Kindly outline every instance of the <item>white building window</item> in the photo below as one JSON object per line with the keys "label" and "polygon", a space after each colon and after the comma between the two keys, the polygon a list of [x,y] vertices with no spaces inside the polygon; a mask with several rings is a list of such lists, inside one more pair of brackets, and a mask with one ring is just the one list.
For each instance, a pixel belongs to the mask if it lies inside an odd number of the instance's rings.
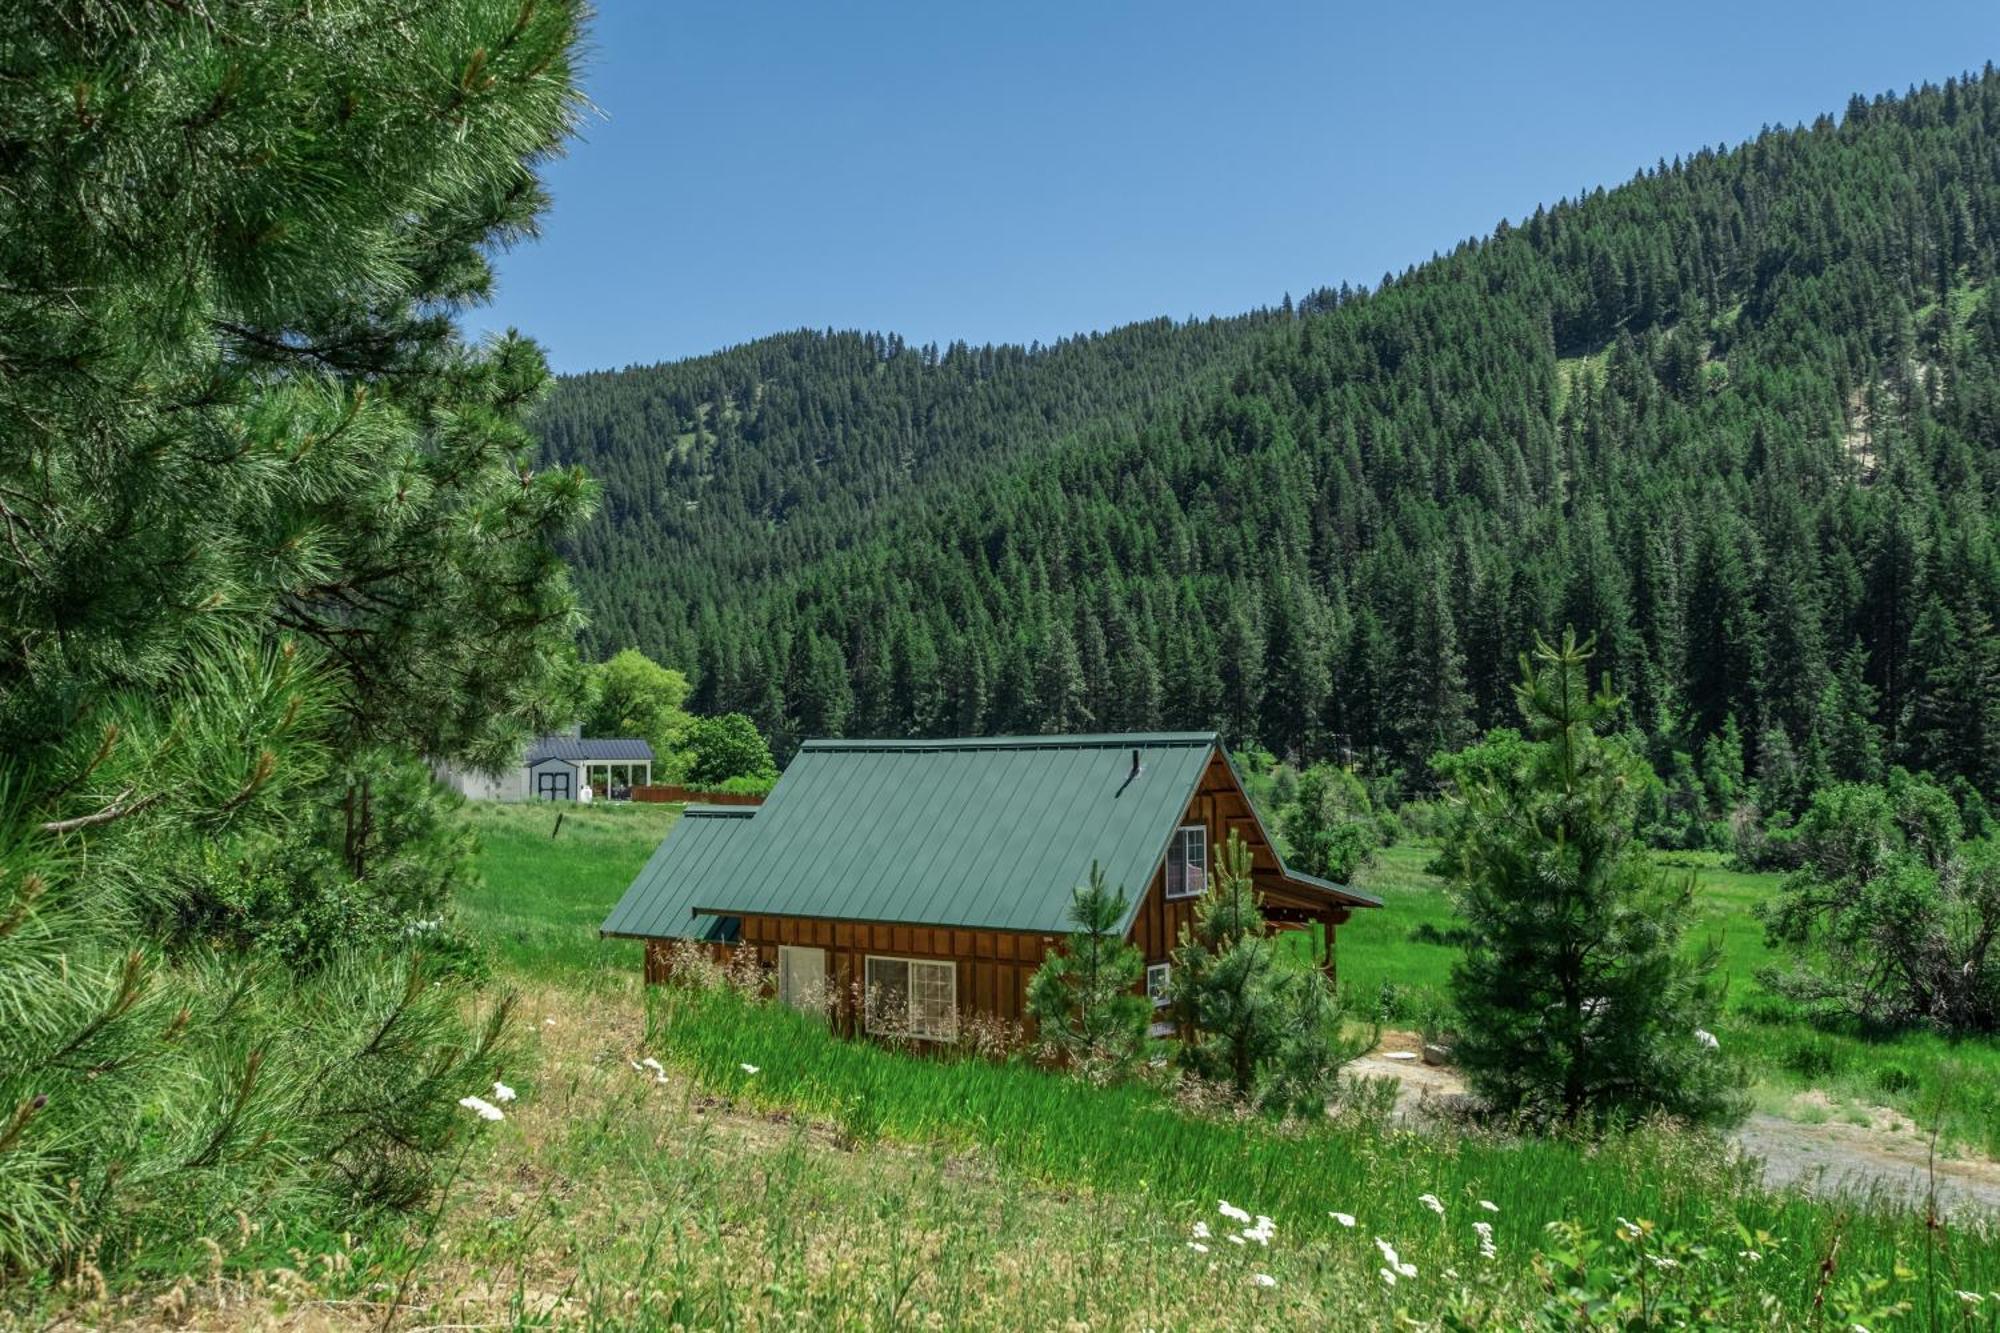
{"label": "white building window", "polygon": [[951,1042],[957,1036],[956,967],[954,963],[868,956],[865,963],[865,1029],[869,1034]]}
{"label": "white building window", "polygon": [[1145,986],[1147,995],[1156,1009],[1163,1008],[1171,1004],[1171,965],[1166,963],[1149,964],[1145,971]]}
{"label": "white building window", "polygon": [[1171,900],[1198,897],[1206,887],[1206,828],[1200,824],[1178,828],[1170,844],[1166,866],[1166,897]]}

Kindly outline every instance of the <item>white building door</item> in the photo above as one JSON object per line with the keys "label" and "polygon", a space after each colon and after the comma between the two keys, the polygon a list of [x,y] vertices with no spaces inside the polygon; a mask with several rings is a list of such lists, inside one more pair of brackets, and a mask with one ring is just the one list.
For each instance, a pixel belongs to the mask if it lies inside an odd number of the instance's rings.
{"label": "white building door", "polygon": [[825,1017],[832,999],[827,992],[827,968],[826,951],[820,948],[780,946],[778,954],[778,992],[782,1002],[802,1011]]}

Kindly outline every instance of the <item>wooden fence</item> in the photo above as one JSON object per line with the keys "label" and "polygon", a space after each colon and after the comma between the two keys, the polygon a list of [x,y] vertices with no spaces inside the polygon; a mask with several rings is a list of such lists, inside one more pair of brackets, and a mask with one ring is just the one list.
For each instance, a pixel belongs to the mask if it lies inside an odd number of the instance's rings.
{"label": "wooden fence", "polygon": [[630,788],[631,800],[639,802],[704,804],[736,806],[758,806],[763,803],[764,795],[701,791],[677,785],[635,785]]}

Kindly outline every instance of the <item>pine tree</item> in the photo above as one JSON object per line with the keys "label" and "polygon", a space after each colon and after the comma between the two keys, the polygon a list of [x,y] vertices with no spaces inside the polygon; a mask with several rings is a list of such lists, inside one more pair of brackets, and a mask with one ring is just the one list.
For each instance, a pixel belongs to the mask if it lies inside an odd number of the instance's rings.
{"label": "pine tree", "polygon": [[1728,1066],[1698,1038],[1713,1019],[1719,997],[1709,983],[1716,957],[1689,960],[1680,946],[1691,911],[1692,883],[1654,871],[1634,837],[1643,762],[1624,742],[1601,734],[1620,702],[1607,691],[1592,694],[1586,682],[1591,650],[1569,633],[1558,647],[1539,640],[1516,693],[1531,747],[1526,763],[1459,791],[1469,815],[1454,837],[1455,897],[1468,939],[1450,982],[1462,1034],[1453,1051],[1477,1094],[1502,1111],[1571,1122],[1664,1110],[1697,1120],[1731,1112]]}
{"label": "pine tree", "polygon": [[534,172],[571,126],[578,5],[485,0],[418,8],[365,1],[337,8],[251,2],[226,6],[138,7],[56,21],[32,6],[0,15],[0,540],[0,1009],[0,1105],[10,1109],[0,1170],[0,1271],[177,1263],[205,1227],[340,1230],[424,1199],[465,1119],[454,1103],[495,1077],[505,1019],[468,1027],[472,997],[443,949],[412,956],[404,928],[435,916],[464,857],[429,796],[422,759],[511,765],[525,736],[574,712],[576,607],[554,546],[591,511],[592,489],[573,468],[536,469],[525,415],[549,381],[540,352],[512,334],[475,347],[461,340],[454,317],[489,290],[488,255],[530,229],[545,199]]}
{"label": "pine tree", "polygon": [[1253,888],[1250,851],[1233,830],[1209,885],[1196,905],[1193,929],[1184,929],[1174,956],[1173,996],[1178,1016],[1191,1035],[1181,1046],[1180,1063],[1205,1078],[1228,1082],[1241,1098],[1253,1095],[1260,1068],[1275,1056],[1282,1042],[1285,1013],[1280,993],[1281,967]]}
{"label": "pine tree", "polygon": [[1100,1082],[1130,1070],[1146,1038],[1152,1006],[1136,989],[1144,970],[1143,956],[1120,932],[1130,902],[1124,890],[1108,888],[1100,866],[1093,861],[1087,883],[1074,891],[1068,917],[1075,928],[1062,948],[1049,953],[1029,984],[1026,1010],[1037,1023],[1040,1040],[1086,1077]]}
{"label": "pine tree", "polygon": [[1185,928],[1174,952],[1172,991],[1175,1010],[1185,1035],[1178,1056],[1181,1066],[1203,1078],[1228,1083],[1239,1097],[1283,1114],[1324,1107],[1338,1068],[1374,1044],[1348,1031],[1342,1006],[1321,972],[1279,952],[1261,911],[1253,885],[1251,852],[1233,830],[1207,888],[1196,904],[1193,928]]}
{"label": "pine tree", "polygon": [[1844,657],[1837,675],[1827,685],[1819,710],[1830,772],[1836,780],[1851,782],[1875,782],[1883,774],[1883,741],[1881,729],[1875,720],[1876,695],[1867,682],[1866,653],[1857,642]]}

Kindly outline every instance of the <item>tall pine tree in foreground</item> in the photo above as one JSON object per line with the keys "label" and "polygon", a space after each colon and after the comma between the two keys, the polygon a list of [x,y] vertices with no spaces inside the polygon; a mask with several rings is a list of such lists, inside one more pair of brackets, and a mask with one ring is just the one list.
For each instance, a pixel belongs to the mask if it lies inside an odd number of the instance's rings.
{"label": "tall pine tree in foreground", "polygon": [[1515,691],[1527,738],[1516,764],[1469,774],[1456,786],[1466,814],[1453,833],[1454,893],[1468,935],[1463,956],[1453,969],[1450,988],[1461,1026],[1454,1053],[1474,1090],[1495,1109],[1544,1121],[1596,1121],[1661,1111],[1701,1122],[1735,1112],[1733,1069],[1708,1036],[1720,999],[1711,981],[1715,950],[1693,958],[1683,948],[1692,909],[1692,882],[1654,870],[1636,839],[1637,795],[1646,783],[1644,761],[1624,740],[1603,734],[1621,701],[1608,688],[1592,693],[1586,675],[1592,652],[1571,631],[1557,647],[1540,640]]}
{"label": "tall pine tree in foreground", "polygon": [[570,72],[581,7],[567,0],[312,5],[249,0],[225,5],[0,6],[0,734],[0,1283],[40,1271],[172,1271],[200,1241],[330,1235],[423,1198],[467,1117],[454,1103],[496,1077],[498,1021],[468,1028],[464,960],[425,946],[466,863],[423,770],[426,758],[499,764],[550,714],[577,617],[555,542],[590,511],[591,490],[576,472],[534,470],[523,416],[549,379],[539,351],[513,335],[469,347],[452,317],[487,294],[491,248],[528,234],[544,201],[534,169],[566,136],[578,103]]}

